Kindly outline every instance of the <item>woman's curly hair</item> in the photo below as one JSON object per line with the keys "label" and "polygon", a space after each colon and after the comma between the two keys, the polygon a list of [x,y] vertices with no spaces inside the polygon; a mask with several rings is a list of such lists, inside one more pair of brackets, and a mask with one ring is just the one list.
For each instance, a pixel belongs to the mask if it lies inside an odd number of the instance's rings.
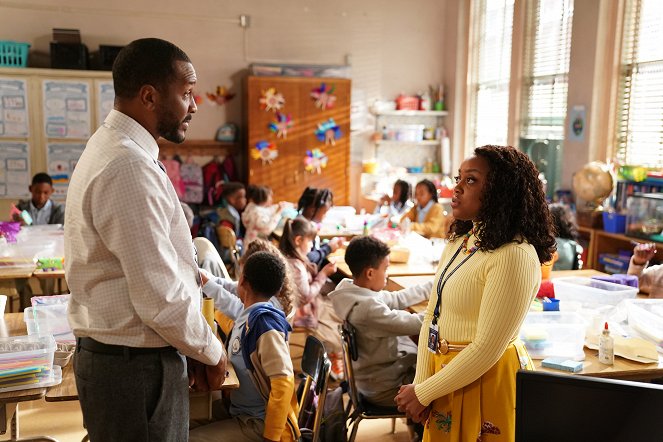
{"label": "woman's curly hair", "polygon": [[[477,221],[476,234],[480,241],[479,250],[489,251],[494,250],[507,243],[526,241],[534,247],[541,263],[551,261],[556,245],[551,217],[536,167],[526,154],[510,146],[502,146],[486,145],[475,149],[474,154],[486,160],[489,168]],[[450,240],[457,239],[471,230],[473,225],[472,221],[455,220],[451,225],[449,231]]]}
{"label": "woman's curly hair", "polygon": [[240,261],[242,265],[248,257],[257,252],[268,252],[280,258],[285,264],[286,274],[281,291],[276,296],[276,297],[282,306],[286,317],[290,314],[293,308],[293,302],[296,297],[297,293],[290,267],[285,258],[278,248],[270,242],[259,238],[257,238],[248,244]]}

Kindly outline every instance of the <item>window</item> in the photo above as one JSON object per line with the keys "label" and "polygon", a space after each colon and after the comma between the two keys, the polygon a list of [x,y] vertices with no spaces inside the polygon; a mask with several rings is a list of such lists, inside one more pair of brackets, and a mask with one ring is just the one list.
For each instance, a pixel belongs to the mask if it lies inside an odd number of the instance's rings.
{"label": "window", "polygon": [[617,139],[614,156],[619,164],[638,165],[659,169],[663,167],[663,43],[663,25],[663,3],[658,0],[629,0],[626,4],[620,75],[620,89],[617,113]]}
{"label": "window", "polygon": [[568,81],[573,13],[573,0],[535,0],[530,3],[533,7],[527,18],[523,64],[523,111],[520,122],[520,148],[529,155],[541,174],[541,178],[547,185],[547,193],[550,197],[557,188],[560,181],[562,150],[567,103]]}
{"label": "window", "polygon": [[535,2],[534,13],[528,21],[528,30],[525,43],[524,108],[521,130],[521,138],[564,139],[564,122],[566,115],[569,64],[570,58],[573,5],[572,0],[540,0]]}
{"label": "window", "polygon": [[471,80],[470,134],[469,139],[471,148],[487,144],[507,145],[507,139],[509,108],[509,87],[511,64],[511,54],[514,0],[482,0],[473,2],[472,17],[472,28],[473,54]]}

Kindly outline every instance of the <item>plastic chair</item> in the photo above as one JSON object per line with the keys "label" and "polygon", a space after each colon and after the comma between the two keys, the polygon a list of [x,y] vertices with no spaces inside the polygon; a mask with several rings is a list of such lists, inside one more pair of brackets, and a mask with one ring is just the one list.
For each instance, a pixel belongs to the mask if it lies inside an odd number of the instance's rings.
{"label": "plastic chair", "polygon": [[357,390],[354,377],[353,364],[358,358],[358,352],[355,335],[355,329],[347,320],[340,327],[346,378],[348,385],[348,389],[350,400],[348,404],[349,425],[352,425],[352,429],[349,442],[354,442],[358,431],[358,427],[360,422],[365,419],[383,419],[388,418],[392,419],[392,435],[395,431],[395,418],[406,418],[405,414],[398,411],[397,407],[387,407],[374,405],[367,401]]}
{"label": "plastic chair", "polygon": [[323,416],[324,406],[331,367],[331,362],[328,358],[323,344],[316,338],[312,336],[308,336],[306,342],[302,358],[301,368],[305,378],[303,389],[299,404],[299,410],[298,423],[302,436],[302,440],[314,442],[318,442],[320,438],[320,429]]}
{"label": "plastic chair", "polygon": [[207,267],[217,268],[220,269],[221,275],[215,275],[220,276],[226,279],[230,279],[230,276],[226,267],[218,251],[209,239],[202,237],[197,237],[193,239],[193,243],[197,251],[198,265],[201,267],[211,271],[214,274],[218,273]]}
{"label": "plastic chair", "polygon": [[234,231],[227,226],[219,225],[216,229],[220,247],[226,249],[230,251],[230,257],[233,267],[233,276],[237,277],[239,273],[239,261],[240,255],[239,251],[237,247],[237,239]]}

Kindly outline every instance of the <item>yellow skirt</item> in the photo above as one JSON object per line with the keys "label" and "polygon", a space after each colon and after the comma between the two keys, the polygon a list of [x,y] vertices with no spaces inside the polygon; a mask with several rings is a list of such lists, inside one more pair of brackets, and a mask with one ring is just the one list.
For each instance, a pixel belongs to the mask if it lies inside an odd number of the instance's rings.
{"label": "yellow skirt", "polygon": [[[515,439],[516,372],[520,369],[534,370],[532,362],[522,342],[517,340],[508,346],[500,360],[487,372],[477,380],[461,389],[447,395],[432,402],[432,408],[424,430],[424,442],[440,442],[444,441],[463,442],[486,442],[497,441],[510,442]],[[460,352],[450,352],[444,355],[438,354],[433,356],[436,374]]]}

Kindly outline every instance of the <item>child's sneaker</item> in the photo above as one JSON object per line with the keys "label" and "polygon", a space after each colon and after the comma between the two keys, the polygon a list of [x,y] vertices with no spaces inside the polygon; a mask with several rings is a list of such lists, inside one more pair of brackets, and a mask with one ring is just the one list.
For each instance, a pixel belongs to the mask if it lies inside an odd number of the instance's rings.
{"label": "child's sneaker", "polygon": [[335,352],[328,355],[332,365],[330,375],[334,381],[339,381],[344,380],[345,376],[344,369],[344,365],[343,358],[338,356]]}

